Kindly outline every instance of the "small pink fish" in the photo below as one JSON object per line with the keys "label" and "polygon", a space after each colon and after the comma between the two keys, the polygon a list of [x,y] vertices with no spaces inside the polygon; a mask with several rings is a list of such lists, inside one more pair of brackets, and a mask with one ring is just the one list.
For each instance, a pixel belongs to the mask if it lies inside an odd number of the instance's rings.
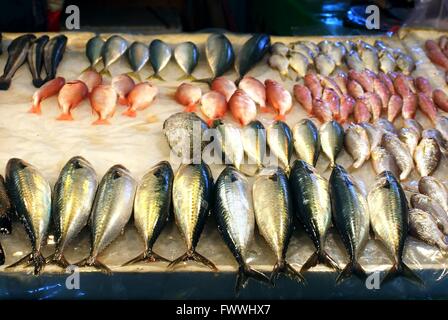
{"label": "small pink fish", "polygon": [[373,92],[373,83],[374,77],[368,72],[363,71],[361,72],[352,69],[348,71],[348,75],[349,79],[355,80],[363,87],[364,91],[371,92]]}
{"label": "small pink fish", "polygon": [[201,101],[201,110],[203,114],[207,117],[207,123],[210,127],[214,120],[222,118],[225,114],[227,110],[227,102],[225,96],[220,93],[216,91],[210,91],[202,96]]}
{"label": "small pink fish", "polygon": [[297,84],[293,86],[293,88],[294,97],[301,105],[309,115],[312,113],[313,105],[311,91],[305,85]]}
{"label": "small pink fish", "polygon": [[211,89],[212,91],[216,91],[224,95],[225,96],[227,101],[229,101],[229,100],[237,89],[237,88],[234,82],[224,77],[219,77],[215,79],[214,79],[211,84]]}
{"label": "small pink fish", "polygon": [[390,77],[386,74],[382,72],[379,72],[378,75],[378,77],[383,83],[387,88],[390,93],[391,94],[395,94],[395,89],[393,83],[393,82]]}
{"label": "small pink fish", "polygon": [[51,80],[46,83],[34,92],[32,99],[32,106],[29,112],[32,113],[41,114],[41,102],[46,99],[57,94],[65,84],[65,79],[61,76]]}
{"label": "small pink fish", "polygon": [[427,55],[429,58],[433,63],[438,65],[446,70],[448,70],[448,58],[442,51],[438,44],[433,40],[427,40],[425,44],[426,49],[427,51]]}
{"label": "small pink fish", "polygon": [[421,111],[428,116],[428,117],[434,124],[436,123],[437,115],[437,109],[434,103],[431,98],[430,98],[425,94],[421,92],[420,91],[417,95],[418,101],[418,105]]}
{"label": "small pink fish", "polygon": [[336,92],[339,97],[341,97],[343,93],[341,89],[334,79],[327,76],[327,77],[322,76],[320,77],[321,81],[321,85],[325,88],[331,89],[335,92]]}
{"label": "small pink fish", "polygon": [[322,100],[327,104],[330,109],[332,113],[333,118],[338,121],[339,120],[340,108],[340,100],[339,96],[334,90],[329,88],[325,88],[323,91]]}
{"label": "small pink fish", "polygon": [[386,110],[387,108],[390,97],[390,93],[387,87],[379,78],[375,78],[374,83],[374,91],[381,99],[382,109]]}
{"label": "small pink fish", "polygon": [[67,82],[60,90],[58,96],[58,100],[59,108],[63,111],[56,120],[74,120],[71,114],[71,110],[75,108],[87,97],[88,93],[88,89],[84,82],[77,80]]}
{"label": "small pink fish", "polygon": [[364,94],[365,93],[363,87],[355,80],[349,79],[347,85],[347,89],[349,94],[356,99],[357,99],[361,98]]}
{"label": "small pink fish", "polygon": [[93,88],[102,83],[102,77],[99,73],[94,70],[90,69],[84,71],[77,79],[82,81],[86,84],[89,93],[91,92]]}
{"label": "small pink fish", "polygon": [[394,121],[402,111],[403,102],[402,98],[398,95],[397,94],[393,94],[390,98],[388,103],[387,110],[387,118],[390,122],[394,122]]}
{"label": "small pink fish", "polygon": [[257,114],[257,110],[255,102],[241,89],[237,89],[229,100],[228,102],[228,106],[234,118],[243,126],[249,123],[255,119]]}
{"label": "small pink fish", "polygon": [[266,90],[264,84],[255,78],[249,76],[245,76],[239,83],[238,87],[251,97],[254,101],[259,107],[261,112],[266,112]]}
{"label": "small pink fish", "polygon": [[412,94],[412,90],[409,84],[409,82],[406,76],[405,75],[401,73],[397,73],[397,74],[393,82],[396,91],[404,100],[404,97],[409,95]]}
{"label": "small pink fish", "polygon": [[90,96],[90,100],[91,106],[94,112],[98,113],[98,119],[91,124],[95,125],[106,125],[110,124],[108,119],[114,116],[115,110],[118,98],[117,93],[114,88],[110,85],[99,85],[92,89]]}
{"label": "small pink fish", "polygon": [[118,95],[118,103],[122,105],[128,105],[127,96],[135,86],[135,82],[134,81],[131,77],[126,74],[119,74],[121,75],[114,76],[112,79],[111,84],[113,88],[114,88]]}
{"label": "small pink fish", "polygon": [[273,80],[268,79],[265,80],[266,92],[267,103],[277,110],[278,114],[275,119],[278,120],[284,120],[287,112],[289,112],[292,107],[292,97],[290,93],[277,82]]}
{"label": "small pink fish", "polygon": [[431,85],[429,81],[424,77],[419,76],[414,80],[415,84],[416,87],[418,91],[423,93],[427,95],[428,97],[432,97],[433,90]]}
{"label": "small pink fish", "polygon": [[409,93],[409,94],[403,97],[402,117],[405,119],[414,119],[417,108],[418,103],[416,95],[412,93]]}
{"label": "small pink fish", "polygon": [[448,97],[443,90],[439,89],[435,89],[433,93],[433,100],[437,107],[441,109],[446,112],[448,112]]}
{"label": "small pink fish", "polygon": [[327,122],[333,119],[332,114],[332,113],[329,107],[322,99],[318,98],[317,98],[313,100],[313,114],[323,123]]}
{"label": "small pink fish", "polygon": [[200,102],[202,94],[200,87],[196,86],[186,83],[182,83],[177,89],[175,94],[175,98],[177,102],[185,107],[187,112],[194,112],[196,109],[196,105]]}
{"label": "small pink fish", "polygon": [[351,114],[353,113],[355,104],[356,102],[354,98],[348,95],[343,95],[340,100],[340,108],[339,121],[342,123],[346,122]]}
{"label": "small pink fish", "polygon": [[307,73],[304,78],[304,83],[308,88],[311,92],[312,96],[314,99],[321,98],[323,89],[319,79],[316,74],[312,73]]}
{"label": "small pink fish", "polygon": [[358,123],[365,122],[369,122],[371,118],[371,115],[367,106],[363,100],[362,99],[358,99],[355,104],[353,113],[355,122]]}
{"label": "small pink fish", "polygon": [[156,97],[158,93],[158,88],[152,85],[148,82],[143,82],[136,85],[129,93],[127,97],[128,103],[128,108],[121,114],[131,117],[136,117],[136,111],[145,109],[149,107],[152,103]]}
{"label": "small pink fish", "polygon": [[382,104],[381,99],[378,94],[377,94],[373,92],[367,92],[364,96],[364,101],[367,106],[368,107],[374,121],[380,118],[381,113],[382,109]]}
{"label": "small pink fish", "polygon": [[346,95],[348,92],[347,88],[348,76],[345,72],[340,71],[334,76],[334,80],[340,89],[343,95]]}

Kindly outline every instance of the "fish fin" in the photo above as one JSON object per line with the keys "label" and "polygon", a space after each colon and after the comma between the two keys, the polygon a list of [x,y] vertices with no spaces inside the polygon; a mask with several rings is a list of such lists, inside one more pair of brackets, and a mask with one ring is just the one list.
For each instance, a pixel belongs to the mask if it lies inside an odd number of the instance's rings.
{"label": "fish fin", "polygon": [[166,80],[162,78],[159,74],[153,73],[155,74],[153,74],[146,78],[146,80],[149,80],[156,79],[160,81],[166,81]]}
{"label": "fish fin", "polygon": [[71,114],[69,113],[63,113],[59,115],[56,119],[56,120],[65,121],[70,121],[74,120]]}
{"label": "fish fin", "polygon": [[89,70],[93,70],[94,69],[93,66],[89,66],[85,68],[81,71],[80,75],[81,74]]}
{"label": "fish fin", "polygon": [[45,82],[45,80],[41,79],[34,79],[33,78],[32,83],[35,88],[40,88]]}
{"label": "fish fin", "polygon": [[166,258],[163,257],[152,251],[145,251],[134,258],[128,261],[121,266],[125,266],[144,261],[149,263],[152,262],[162,261],[165,262],[172,262]]}
{"label": "fish fin", "polygon": [[338,276],[336,280],[336,284],[341,284],[344,280],[352,275],[354,275],[363,280],[367,278],[367,275],[365,271],[360,264],[356,261],[350,261]]}
{"label": "fish fin", "polygon": [[305,263],[302,267],[300,271],[301,275],[302,274],[311,268],[312,268],[319,264],[323,264],[330,268],[340,272],[341,270],[338,265],[331,256],[330,257],[326,251],[315,251]]}
{"label": "fish fin", "polygon": [[62,254],[53,253],[45,259],[46,263],[47,264],[51,264],[56,265],[64,269],[66,269],[70,264],[66,259],[64,255]]}
{"label": "fish fin", "polygon": [[0,77],[0,90],[8,90],[11,84],[11,79],[7,79],[3,77]]}
{"label": "fish fin", "polygon": [[102,119],[100,118],[98,119],[91,124],[94,125],[110,125],[110,121],[109,123],[108,119]]}
{"label": "fish fin", "polygon": [[286,115],[282,115],[278,114],[279,115],[276,115],[274,119],[277,121],[280,120],[280,121],[284,121],[286,117],[284,116]]}
{"label": "fish fin", "polygon": [[278,278],[279,274],[282,273],[284,274],[291,279],[299,283],[307,284],[306,283],[306,281],[304,277],[297,271],[287,262],[286,261],[282,261],[276,263],[270,277],[270,281],[273,287],[274,285],[275,287],[275,282]]}
{"label": "fish fin", "polygon": [[131,108],[127,108],[126,110],[122,112],[122,115],[130,117],[135,118],[137,114],[137,112]]}
{"label": "fish fin", "polygon": [[402,276],[408,279],[412,282],[422,287],[424,287],[424,283],[422,279],[411,269],[403,262],[400,263],[402,264],[399,264],[395,263],[387,273],[385,277],[382,279],[381,284],[383,284],[389,282],[395,278],[399,276]]}
{"label": "fish fin", "polygon": [[10,216],[7,215],[5,216],[0,217],[0,234],[10,234],[12,230],[12,225]]}
{"label": "fish fin", "polygon": [[184,75],[178,78],[177,81],[186,81],[186,80],[194,82],[197,80],[193,75],[189,74],[184,74]]}
{"label": "fish fin", "polygon": [[196,104],[191,104],[193,105],[189,105],[185,107],[185,111],[188,112],[195,112],[196,110]]}
{"label": "fish fin", "polygon": [[213,80],[212,78],[204,78],[202,79],[197,79],[193,80],[193,82],[197,82],[204,83],[208,84],[210,87]]}
{"label": "fish fin", "polygon": [[182,262],[191,261],[195,261],[204,265],[216,272],[217,271],[218,271],[217,267],[209,260],[195,251],[188,251],[176,259],[169,263],[168,268],[173,268],[178,264]]}
{"label": "fish fin", "polygon": [[41,107],[40,103],[36,105],[33,104],[31,108],[30,108],[28,112],[31,113],[33,113],[39,115],[43,112],[41,112]]}
{"label": "fish fin", "polygon": [[251,268],[251,267],[245,264],[239,267],[237,277],[236,283],[235,290],[238,293],[241,289],[245,288],[248,282],[249,278],[252,278],[263,283],[270,284],[270,279],[266,275],[261,272]]}
{"label": "fish fin", "polygon": [[143,81],[142,80],[140,74],[137,72],[129,72],[125,74],[132,78],[136,79],[139,82]]}
{"label": "fish fin", "polygon": [[82,267],[89,266],[99,270],[104,273],[108,275],[112,275],[112,272],[109,267],[108,267],[104,264],[95,258],[91,257],[88,257],[74,264],[77,265],[75,266]]}
{"label": "fish fin", "polygon": [[6,269],[14,268],[21,265],[26,264],[28,264],[32,259],[32,253],[29,253],[21,258],[17,261],[10,265],[5,268]]}
{"label": "fish fin", "polygon": [[103,68],[100,72],[101,75],[104,76],[112,77],[112,75],[109,69]]}

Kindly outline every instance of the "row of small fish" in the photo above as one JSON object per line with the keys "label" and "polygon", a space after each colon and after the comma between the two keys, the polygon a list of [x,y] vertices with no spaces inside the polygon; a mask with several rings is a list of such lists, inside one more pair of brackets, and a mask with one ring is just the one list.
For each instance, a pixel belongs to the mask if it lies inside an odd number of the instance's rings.
{"label": "row of small fish", "polygon": [[[32,83],[37,88],[41,86],[48,81],[56,78],[57,69],[63,58],[68,38],[64,35],[59,35],[50,39],[46,34],[38,38],[31,34],[26,34],[13,39],[7,48],[8,57],[5,65],[3,74],[0,78],[0,90],[8,90],[11,84],[12,79],[19,68],[27,61],[32,77]],[[46,72],[46,76],[42,79],[43,68]]]}
{"label": "row of small fish", "polygon": [[429,39],[425,43],[426,52],[429,59],[435,64],[441,67],[446,71],[448,71],[448,37],[444,35],[439,37],[437,41]]}
{"label": "row of small fish", "polygon": [[87,70],[80,75],[79,79],[66,82],[64,78],[58,77],[48,82],[35,92],[32,99],[31,113],[41,114],[41,102],[53,96],[58,95],[58,103],[61,113],[56,120],[73,120],[72,111],[85,99],[89,98],[90,103],[93,110],[98,115],[98,119],[92,124],[109,124],[109,119],[114,115],[117,104],[126,105],[127,109],[122,114],[131,117],[135,117],[138,111],[148,108],[152,104],[158,93],[158,88],[152,85],[148,82],[143,82],[136,84],[132,78],[125,74],[118,75],[112,78],[111,84],[103,84],[102,76],[97,72],[93,70]]}
{"label": "row of small fish", "polygon": [[[86,55],[90,63],[90,68],[94,68],[102,59],[104,67],[104,72],[108,72],[110,66],[126,53],[129,63],[134,75],[136,75],[146,64],[149,60],[154,72],[151,77],[163,80],[160,74],[165,68],[173,56],[178,65],[185,74],[183,78],[196,80],[192,74],[198,63],[200,55],[197,46],[191,41],[180,43],[173,50],[170,45],[159,39],[155,39],[147,46],[140,42],[133,42],[130,46],[125,39],[117,35],[113,35],[105,41],[99,36],[95,36],[86,43]],[[260,61],[269,48],[270,42],[269,36],[262,34],[256,34],[249,38],[243,45],[236,60],[233,46],[224,34],[211,34],[206,41],[205,54],[212,73],[212,80],[222,75],[229,70],[234,65],[240,79]]]}

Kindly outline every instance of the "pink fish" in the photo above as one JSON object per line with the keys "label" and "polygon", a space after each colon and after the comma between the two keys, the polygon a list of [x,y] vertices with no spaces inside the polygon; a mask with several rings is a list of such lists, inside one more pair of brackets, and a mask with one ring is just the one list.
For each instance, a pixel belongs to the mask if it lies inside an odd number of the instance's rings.
{"label": "pink fish", "polygon": [[438,44],[433,40],[427,40],[425,44],[426,49],[427,51],[427,55],[429,58],[433,63],[438,65],[446,70],[448,70],[448,59],[442,51]]}
{"label": "pink fish", "polygon": [[56,120],[74,120],[71,114],[71,110],[75,108],[87,97],[88,93],[88,89],[84,82],[77,80],[67,82],[60,90],[58,96],[58,100],[59,108],[63,111]]}
{"label": "pink fish", "polygon": [[196,108],[196,105],[200,102],[202,94],[200,87],[196,86],[186,83],[182,83],[177,89],[175,94],[175,98],[177,102],[185,107],[187,112],[194,112]]}
{"label": "pink fish", "polygon": [[214,91],[210,91],[202,96],[201,101],[201,110],[203,114],[207,117],[207,122],[210,127],[214,120],[222,118],[225,114],[227,110],[227,102],[225,96],[218,92]]}
{"label": "pink fish", "polygon": [[374,81],[374,91],[381,99],[381,100],[382,107],[385,111],[387,108],[390,97],[390,93],[386,85],[378,78],[377,77]]}
{"label": "pink fish", "polygon": [[334,80],[340,89],[343,95],[345,95],[348,93],[347,88],[348,75],[344,72],[340,71],[334,76]]}
{"label": "pink fish", "polygon": [[398,95],[397,94],[393,94],[390,98],[388,103],[387,110],[387,118],[390,122],[394,122],[394,121],[402,111],[403,102],[402,98]]}
{"label": "pink fish", "polygon": [[313,105],[311,91],[305,85],[297,84],[293,86],[293,88],[294,97],[301,105],[309,115],[312,113]]}
{"label": "pink fish", "polygon": [[255,78],[249,76],[245,76],[239,83],[238,87],[251,97],[254,101],[259,107],[261,112],[266,112],[266,90],[264,84]]}
{"label": "pink fish", "polygon": [[110,85],[99,85],[92,89],[90,96],[90,101],[93,111],[98,114],[98,119],[91,124],[96,125],[105,125],[110,124],[108,119],[114,115],[117,102],[118,98],[117,93],[114,88]]}
{"label": "pink fish", "polygon": [[334,79],[327,76],[327,77],[322,76],[320,77],[321,81],[321,85],[325,88],[331,89],[335,92],[336,92],[339,97],[341,97],[343,93],[341,89]]}
{"label": "pink fish", "polygon": [[136,111],[145,109],[149,107],[152,103],[156,97],[158,93],[158,88],[152,85],[148,82],[143,82],[136,85],[129,93],[127,97],[128,103],[128,108],[121,114],[131,117],[136,117]]}
{"label": "pink fish", "polygon": [[395,94],[395,89],[393,83],[393,82],[390,77],[386,74],[382,72],[379,72],[378,75],[378,77],[383,83],[387,88],[390,93],[391,94]]}
{"label": "pink fish", "polygon": [[322,97],[322,93],[323,89],[321,85],[320,81],[316,74],[312,73],[307,73],[304,78],[304,83],[308,88],[311,92],[312,96],[314,99]]}
{"label": "pink fish", "polygon": [[369,122],[371,118],[371,115],[369,111],[368,107],[362,99],[358,99],[355,104],[353,113],[354,119],[356,123],[367,122]]}
{"label": "pink fish", "polygon": [[439,89],[435,89],[433,93],[433,100],[437,107],[441,109],[446,112],[448,112],[448,97],[443,90]]}
{"label": "pink fish", "polygon": [[433,90],[431,85],[429,81],[424,77],[423,77],[420,76],[415,79],[415,85],[418,91],[423,93],[427,95],[428,97],[432,97]]}
{"label": "pink fish", "polygon": [[332,113],[329,107],[322,99],[318,98],[317,98],[313,100],[313,114],[323,123],[327,122],[333,119],[332,114]]}
{"label": "pink fish", "polygon": [[322,99],[329,107],[333,117],[335,120],[339,120],[340,108],[340,100],[339,96],[333,89],[325,88],[323,91]]}
{"label": "pink fish", "polygon": [[349,79],[355,80],[363,87],[364,91],[371,92],[373,92],[373,83],[374,77],[368,72],[363,71],[361,72],[352,69],[348,71],[348,75]]}
{"label": "pink fish", "polygon": [[367,92],[364,96],[364,101],[367,106],[368,107],[374,121],[380,118],[381,113],[382,109],[382,104],[381,99],[378,94],[377,94],[373,92]]}
{"label": "pink fish", "polygon": [[266,92],[267,103],[277,110],[278,114],[275,119],[278,120],[284,120],[287,112],[289,112],[292,107],[292,98],[290,93],[285,89],[277,82],[273,80],[269,79],[265,80]]}
{"label": "pink fish", "polygon": [[93,88],[102,83],[102,77],[99,73],[94,70],[90,69],[84,71],[77,79],[82,81],[86,84],[89,93],[91,92]]}
{"label": "pink fish", "polygon": [[61,76],[51,80],[46,83],[34,92],[32,99],[32,106],[29,112],[32,113],[41,114],[41,102],[46,99],[57,94],[65,84],[65,79]]}
{"label": "pink fish", "polygon": [[409,95],[412,94],[412,90],[409,84],[409,82],[407,78],[404,74],[400,73],[398,73],[393,81],[396,92],[404,99],[404,97]]}
{"label": "pink fish", "polygon": [[243,126],[249,123],[255,119],[257,114],[257,110],[255,102],[241,89],[237,89],[229,100],[228,102],[228,106],[234,118]]}
{"label": "pink fish", "polygon": [[343,95],[340,100],[340,109],[339,120],[341,123],[345,123],[348,119],[351,114],[353,113],[355,104],[356,102],[354,98],[348,95]]}
{"label": "pink fish", "polygon": [[416,95],[412,93],[409,94],[403,97],[402,117],[405,119],[414,119],[417,108],[418,102]]}
{"label": "pink fish", "polygon": [[436,123],[437,113],[437,109],[432,99],[425,94],[421,92],[420,91],[417,95],[418,101],[418,105],[421,111],[428,116],[428,117],[434,124]]}
{"label": "pink fish", "polygon": [[348,80],[347,87],[348,93],[353,97],[356,99],[357,99],[361,98],[364,94],[364,90],[362,86],[355,80]]}
{"label": "pink fish", "polygon": [[134,81],[131,77],[126,74],[119,74],[121,75],[114,76],[112,79],[111,84],[113,88],[114,88],[118,95],[118,103],[122,105],[128,105],[127,96],[135,86],[135,82]]}
{"label": "pink fish", "polygon": [[225,96],[227,101],[231,98],[233,94],[237,89],[237,88],[234,82],[224,77],[219,77],[215,79],[214,79],[211,84],[211,89],[212,91],[216,91],[224,95]]}

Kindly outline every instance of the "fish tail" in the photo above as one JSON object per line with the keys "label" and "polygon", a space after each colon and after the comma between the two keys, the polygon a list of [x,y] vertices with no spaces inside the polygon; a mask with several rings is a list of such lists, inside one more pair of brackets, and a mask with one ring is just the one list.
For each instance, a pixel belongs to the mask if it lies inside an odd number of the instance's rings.
{"label": "fish tail", "polygon": [[4,77],[0,77],[0,90],[8,90],[10,86],[11,82],[11,79],[6,78]]}
{"label": "fish tail", "polygon": [[209,85],[210,87],[213,80],[212,78],[203,78],[201,79],[196,79],[192,81],[194,82],[205,83]]}
{"label": "fish tail", "polygon": [[130,77],[135,79],[139,82],[143,81],[142,80],[140,74],[137,72],[132,72],[134,71],[126,73],[126,75],[128,75]]}
{"label": "fish tail", "polygon": [[177,81],[183,81],[187,80],[190,81],[195,82],[199,79],[196,79],[193,75],[189,74],[184,74],[184,75],[178,78]]}
{"label": "fish tail", "polygon": [[65,121],[70,121],[74,120],[71,114],[69,113],[63,113],[59,115],[56,119],[56,120]]}
{"label": "fish tail", "polygon": [[277,121],[284,121],[286,117],[284,116],[286,115],[277,114],[279,115],[276,115],[274,119]]}
{"label": "fish tail", "polygon": [[38,104],[33,104],[29,111],[27,112],[32,113],[34,113],[38,115],[42,114],[41,113],[41,107],[40,103],[36,103]]}
{"label": "fish tail", "polygon": [[146,80],[149,80],[156,79],[160,81],[166,81],[166,80],[162,78],[159,74],[155,73],[146,78]]}
{"label": "fish tail", "polygon": [[58,266],[64,269],[68,267],[70,264],[62,253],[61,253],[56,252],[52,254],[45,259],[47,265],[48,264],[53,264]]}
{"label": "fish tail", "polygon": [[336,280],[336,284],[339,284],[344,280],[352,275],[354,275],[363,280],[367,278],[367,275],[365,271],[360,264],[356,261],[350,261],[338,276]]}
{"label": "fish tail", "polygon": [[273,287],[274,285],[275,287],[275,282],[278,278],[279,274],[282,273],[284,274],[291,279],[299,283],[304,283],[305,285],[306,281],[305,278],[297,271],[287,262],[284,260],[276,263],[270,277],[270,281]]}
{"label": "fish tail", "polygon": [[125,266],[133,264],[144,261],[149,263],[152,262],[162,261],[165,262],[172,262],[169,260],[159,255],[151,250],[150,250],[143,252],[134,258],[128,261],[121,266]]}
{"label": "fish tail", "polygon": [[399,263],[395,263],[387,273],[386,275],[381,282],[381,284],[389,282],[395,278],[401,276],[402,276],[408,279],[412,282],[420,286],[424,286],[424,283],[420,277],[411,269],[403,262]]}
{"label": "fish tail", "polygon": [[98,260],[96,259],[98,258],[90,256],[86,258],[74,264],[79,267],[83,267],[88,266],[93,267],[108,275],[112,275],[112,271],[104,264]]}
{"label": "fish tail", "polygon": [[45,82],[45,80],[38,78],[40,79],[34,79],[33,78],[32,83],[35,88],[40,88]]}
{"label": "fish tail", "polygon": [[173,268],[178,264],[182,262],[191,261],[195,261],[204,265],[216,272],[218,270],[214,263],[212,262],[208,259],[196,252],[191,250],[189,250],[182,255],[176,259],[169,263],[168,268]]}
{"label": "fish tail", "polygon": [[187,106],[186,105],[185,110],[187,112],[195,112],[196,110],[196,104],[191,104]]}
{"label": "fish tail", "polygon": [[261,272],[251,268],[251,267],[246,264],[239,266],[236,283],[235,290],[237,293],[247,285],[249,278],[252,278],[263,283],[270,284],[270,280],[266,275]]}
{"label": "fish tail", "polygon": [[338,265],[331,256],[329,256],[327,252],[323,250],[319,251],[315,251],[305,263],[302,267],[300,271],[301,275],[302,274],[311,268],[312,268],[319,264],[323,264],[330,268],[335,270],[339,272],[341,271]]}
{"label": "fish tail", "polygon": [[110,71],[108,69],[104,68],[100,71],[100,73],[103,77],[104,76],[112,77],[112,75]]}
{"label": "fish tail", "polygon": [[6,215],[1,217],[0,218],[0,234],[10,234],[12,230],[12,225],[10,216]]}
{"label": "fish tail", "polygon": [[109,123],[108,119],[102,119],[100,118],[98,119],[91,124],[94,125],[110,125],[110,121]]}
{"label": "fish tail", "polygon": [[32,253],[30,253],[24,256],[14,263],[10,265],[5,268],[6,269],[14,268],[20,265],[26,264],[30,262],[32,258]]}
{"label": "fish tail", "polygon": [[134,109],[130,108],[128,108],[124,111],[123,111],[122,115],[130,117],[134,117],[132,118],[136,117],[137,113]]}

